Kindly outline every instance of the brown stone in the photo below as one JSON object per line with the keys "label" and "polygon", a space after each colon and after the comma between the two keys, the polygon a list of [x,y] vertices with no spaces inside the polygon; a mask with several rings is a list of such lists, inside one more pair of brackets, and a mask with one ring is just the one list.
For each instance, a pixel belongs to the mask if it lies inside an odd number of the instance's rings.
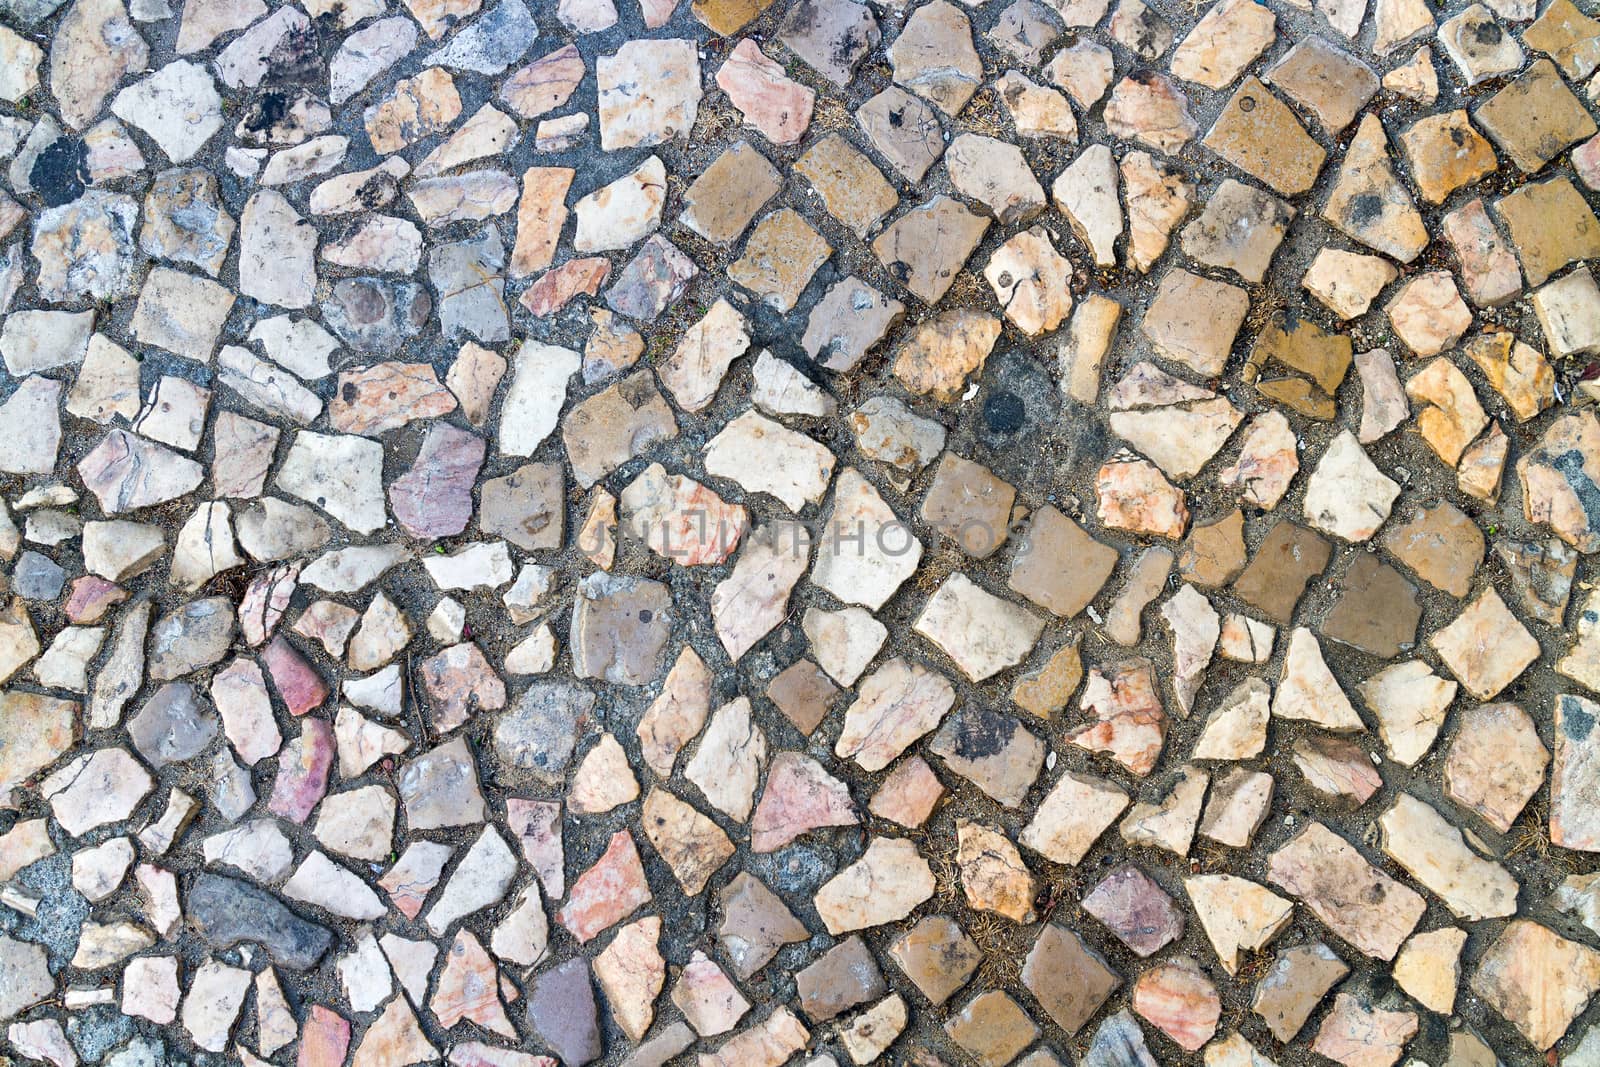
{"label": "brown stone", "polygon": [[1248,76],[1240,84],[1203,140],[1205,145],[1227,161],[1285,196],[1295,196],[1310,189],[1322,167],[1327,153],[1309,135],[1290,109],[1253,76]]}
{"label": "brown stone", "polygon": [[1257,984],[1252,997],[1252,1009],[1279,1041],[1289,1042],[1296,1036],[1328,991],[1349,973],[1349,967],[1325,944],[1315,942],[1282,950]]}
{"label": "brown stone", "polygon": [[874,956],[859,936],[852,936],[830,949],[815,961],[795,974],[796,990],[799,996],[802,1010],[815,1023],[824,1022],[856,1006],[882,997],[887,988]]}
{"label": "brown stone", "polygon": [[1121,979],[1094,950],[1088,947],[1076,933],[1060,925],[1049,923],[1041,930],[1027,956],[1022,969],[1022,982],[1056,1023],[1069,1035],[1077,1034],[1121,983]]}
{"label": "brown stone", "polygon": [[841,691],[817,664],[807,659],[802,659],[784,669],[768,684],[766,695],[801,732],[809,736],[832,708]]}
{"label": "brown stone", "polygon": [[1600,256],[1600,222],[1582,195],[1568,178],[1558,177],[1546,181],[1524,185],[1495,202],[1494,209],[1504,223],[1530,286],[1539,286],[1570,263]]}
{"label": "brown stone", "polygon": [[1391,658],[1414,645],[1422,612],[1416,588],[1396,570],[1370,553],[1358,553],[1343,578],[1337,600],[1325,619],[1321,631],[1322,635],[1382,658]]}
{"label": "brown stone", "polygon": [[1324,571],[1332,554],[1330,543],[1315,532],[1287,521],[1280,521],[1266,535],[1247,568],[1233,584],[1233,590],[1239,598],[1280,624],[1287,625],[1292,621],[1296,605],[1309,582]]}
{"label": "brown stone", "polygon": [[1062,618],[1073,618],[1094,600],[1115,568],[1119,555],[1116,549],[1093,538],[1076,523],[1053,507],[1046,505],[1035,513],[1013,559],[1009,581],[1009,587]]}
{"label": "brown stone", "polygon": [[1478,123],[1522,171],[1534,174],[1572,144],[1594,135],[1600,129],[1578,98],[1566,85],[1556,67],[1549,59],[1538,59],[1517,78],[1480,106],[1475,113]]}
{"label": "brown stone", "polygon": [[1187,581],[1204,588],[1216,588],[1227,584],[1239,575],[1245,566],[1247,557],[1243,534],[1244,524],[1242,511],[1237,508],[1213,522],[1193,526],[1178,558],[1177,566],[1179,575]]}
{"label": "brown stone", "polygon": [[1472,580],[1484,555],[1484,537],[1470,517],[1448,502],[1439,502],[1430,507],[1419,508],[1408,521],[1390,527],[1382,539],[1383,546],[1422,579],[1437,588],[1459,598],[1470,593]]}
{"label": "brown stone", "polygon": [[1425,200],[1434,204],[1442,203],[1453,192],[1494,172],[1498,165],[1492,146],[1473,127],[1465,111],[1459,109],[1451,112],[1427,116],[1414,123],[1401,135],[1400,140],[1414,179]]}
{"label": "brown stone", "polygon": [[891,958],[924,995],[936,1006],[941,1005],[963,986],[976,970],[983,957],[978,947],[954,920],[938,915],[930,915],[921,919],[911,928],[890,944],[888,951]]}

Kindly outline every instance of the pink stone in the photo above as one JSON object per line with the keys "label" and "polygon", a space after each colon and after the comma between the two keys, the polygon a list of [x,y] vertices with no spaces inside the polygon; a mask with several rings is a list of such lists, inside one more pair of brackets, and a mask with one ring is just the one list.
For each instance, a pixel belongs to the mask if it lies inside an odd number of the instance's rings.
{"label": "pink stone", "polygon": [[567,902],[558,913],[557,919],[581,943],[586,943],[649,901],[651,894],[636,846],[629,832],[625,829],[614,834],[606,851],[593,866],[577,879]]}
{"label": "pink stone", "polygon": [[755,128],[775,145],[794,144],[803,136],[810,122],[815,98],[814,91],[788,78],[780,64],[764,55],[753,40],[745,38],[731,51],[716,75],[717,84],[727,93],[731,102],[744,116],[745,123]]}
{"label": "pink stone", "polygon": [[351,1033],[350,1022],[323,1005],[312,1005],[301,1034],[296,1067],[341,1067],[350,1043]]}
{"label": "pink stone", "polygon": [[420,678],[429,698],[432,725],[441,732],[448,732],[462,725],[477,711],[501,709],[505,706],[506,694],[505,685],[476,644],[466,642],[450,646],[422,662],[419,668]]}
{"label": "pink stone", "polygon": [[1571,163],[1580,178],[1591,190],[1600,191],[1600,135],[1596,135],[1572,150],[1570,154]]}
{"label": "pink stone", "polygon": [[300,568],[298,564],[284,564],[257,576],[247,588],[240,605],[239,616],[242,631],[250,647],[259,647],[272,635],[287,609],[295,589]]}
{"label": "pink stone", "polygon": [[1214,1033],[1221,1013],[1221,1006],[1216,987],[1193,960],[1186,957],[1177,957],[1159,964],[1140,976],[1133,989],[1132,1002],[1136,1012],[1165,1033],[1184,1049],[1193,1052],[1204,1046]]}
{"label": "pink stone", "polygon": [[332,726],[324,719],[304,719],[301,724],[301,736],[290,741],[279,753],[278,769],[268,807],[269,812],[296,823],[303,823],[324,796],[336,749]]}
{"label": "pink stone", "polygon": [[1148,659],[1135,658],[1091,670],[1080,701],[1081,709],[1098,720],[1069,733],[1069,739],[1079,747],[1108,754],[1129,771],[1142,777],[1153,770],[1163,747],[1168,721],[1160,700],[1154,668]]}
{"label": "pink stone", "polygon": [[561,805],[557,802],[508,798],[507,803],[507,824],[520,844],[524,856],[539,878],[548,897],[558,900],[565,894],[564,869],[564,851],[561,827]]}
{"label": "pink stone", "polygon": [[591,257],[569,261],[541,275],[519,300],[523,306],[536,317],[547,317],[558,313],[579,295],[595,296],[610,274],[610,262],[603,257]]}
{"label": "pink stone", "polygon": [[482,438],[445,423],[435,423],[430,428],[410,469],[391,484],[389,490],[390,505],[397,520],[412,536],[424,539],[453,536],[462,532],[473,515],[472,491],[485,456],[485,443]]}
{"label": "pink stone", "polygon": [[276,690],[291,714],[297,717],[302,716],[321,705],[329,695],[329,690],[321,678],[301,654],[280,636],[274,638],[261,655]]}
{"label": "pink stone", "polygon": [[[1522,290],[1522,275],[1515,256],[1490,219],[1482,199],[1473,199],[1445,216],[1443,220],[1444,235],[1454,250],[1461,269],[1464,285],[1471,300],[1480,306],[1498,306],[1518,296]],[[1577,151],[1572,154],[1576,165]]]}
{"label": "pink stone", "polygon": [[100,620],[109,608],[128,599],[128,591],[113,583],[92,575],[86,575],[71,582],[68,599],[64,609],[68,619],[72,624],[85,625],[92,624]]}
{"label": "pink stone", "polygon": [[779,752],[772,762],[765,789],[751,821],[751,849],[759,853],[776,851],[809,830],[823,827],[856,825],[859,821],[847,787],[828,773],[814,760],[795,752]]}
{"label": "pink stone", "polygon": [[1155,536],[1176,540],[1183,536],[1189,517],[1184,491],[1170,484],[1154,464],[1130,454],[1119,454],[1103,465],[1096,474],[1097,518],[1107,527],[1142,535]]}
{"label": "pink stone", "polygon": [[445,963],[428,1006],[443,1028],[449,1029],[465,1018],[508,1039],[515,1039],[516,1035],[498,995],[498,973],[495,963],[474,935],[465,930],[459,930],[445,957]]}
{"label": "pink stone", "polygon": [[919,756],[912,756],[894,768],[871,799],[868,809],[876,816],[890,820],[908,828],[919,828],[931,814],[935,806],[945,793],[945,787],[930,766]]}

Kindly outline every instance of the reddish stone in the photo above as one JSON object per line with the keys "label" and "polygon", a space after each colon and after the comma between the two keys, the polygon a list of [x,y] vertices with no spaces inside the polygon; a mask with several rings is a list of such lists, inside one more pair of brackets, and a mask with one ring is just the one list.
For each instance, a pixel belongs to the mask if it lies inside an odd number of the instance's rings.
{"label": "reddish stone", "polygon": [[323,1005],[312,1005],[301,1034],[296,1067],[341,1067],[350,1043],[351,1027],[350,1022]]}
{"label": "reddish stone", "polygon": [[302,824],[319,803],[326,791],[329,772],[336,752],[332,726],[324,719],[304,719],[301,724],[301,736],[290,741],[279,753],[277,774],[268,807],[271,813]]}
{"label": "reddish stone", "polygon": [[330,690],[304,657],[280,636],[274,638],[261,655],[275,688],[291,715],[299,717],[320,706],[328,697]]}
{"label": "reddish stone", "polygon": [[68,599],[64,609],[68,619],[72,624],[87,625],[98,622],[109,608],[128,599],[128,591],[113,583],[92,575],[86,575],[74,580],[70,585]]}
{"label": "reddish stone", "polygon": [[636,846],[629,832],[625,829],[614,834],[606,851],[593,866],[576,880],[567,903],[559,911],[556,919],[584,944],[652,899]]}
{"label": "reddish stone", "polygon": [[430,429],[411,468],[389,486],[390,505],[397,520],[412,536],[424,539],[457,535],[465,529],[473,513],[472,491],[485,456],[485,443],[482,438],[445,423],[436,423]]}
{"label": "reddish stone", "polygon": [[520,298],[522,305],[535,317],[546,317],[558,313],[578,295],[595,296],[610,274],[610,262],[603,257],[591,257],[569,261],[544,273]]}

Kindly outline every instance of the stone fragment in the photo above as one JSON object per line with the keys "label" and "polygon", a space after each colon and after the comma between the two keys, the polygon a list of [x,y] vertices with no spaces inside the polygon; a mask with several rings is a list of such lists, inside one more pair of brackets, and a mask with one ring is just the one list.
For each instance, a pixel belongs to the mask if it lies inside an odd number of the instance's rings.
{"label": "stone fragment", "polygon": [[1356,318],[1366,313],[1382,288],[1399,275],[1394,267],[1379,257],[1328,248],[1319,251],[1302,280],[1303,287],[1342,319]]}
{"label": "stone fragment", "polygon": [[1323,455],[1307,484],[1304,511],[1308,522],[1315,528],[1344,539],[1358,542],[1370,539],[1388,516],[1390,509],[1401,488],[1374,464],[1352,434],[1347,429],[1336,437]]}
{"label": "stone fragment", "polygon": [[1025,959],[1021,974],[1022,982],[1048,1014],[1068,1035],[1077,1034],[1121,983],[1121,979],[1094,950],[1086,945],[1076,933],[1058,924],[1048,923],[1041,929]]}
{"label": "stone fragment", "polygon": [[1165,891],[1138,867],[1130,863],[1117,867],[1083,897],[1083,909],[1103,924],[1124,944],[1141,958],[1149,957],[1166,945],[1181,937],[1184,926],[1184,915]]}
{"label": "stone fragment", "polygon": [[1055,862],[1070,865],[1078,863],[1128,804],[1128,796],[1120,787],[1107,780],[1068,771],[1055,783],[1036,809],[1032,819],[1018,837],[1021,844]]}
{"label": "stone fragment", "polygon": [[1115,454],[1098,470],[1095,480],[1097,518],[1106,527],[1139,535],[1178,540],[1183,536],[1189,517],[1184,490],[1171,485],[1154,464],[1123,450]]}
{"label": "stone fragment", "polygon": [[898,921],[934,893],[934,880],[928,865],[911,842],[874,836],[861,858],[824,884],[813,897],[816,909],[829,933],[838,934]]}
{"label": "stone fragment", "polygon": [[890,86],[862,104],[855,113],[856,121],[881,156],[909,182],[919,182],[944,151],[944,140],[937,113],[931,106],[897,86]]}
{"label": "stone fragment", "polygon": [[[1194,274],[1181,268],[1172,268],[1164,277],[1142,320],[1141,331],[1160,355],[1208,377],[1220,375],[1249,307],[1249,296],[1239,287]],[[1196,312],[1201,308],[1209,309],[1204,315]]]}
{"label": "stone fragment", "polygon": [[1539,643],[1508,610],[1496,590],[1490,588],[1457,616],[1455,620],[1432,636],[1429,643],[1466,689],[1479,700],[1489,700],[1507,686],[1540,655]]}
{"label": "stone fragment", "polygon": [[1343,159],[1340,170],[1322,208],[1322,217],[1341,232],[1374,250],[1404,262],[1412,262],[1428,242],[1428,236],[1421,217],[1404,185],[1399,181],[1389,156],[1387,137],[1379,118],[1370,114],[1363,119]]}
{"label": "stone fragment", "polygon": [[1311,187],[1326,157],[1325,151],[1309,136],[1288,107],[1270,93],[1259,80],[1251,76],[1243,80],[1203,140],[1206,146],[1239,169],[1257,178],[1284,196],[1296,196]]}
{"label": "stone fragment", "polygon": [[809,933],[778,897],[758,879],[742,870],[718,895],[723,917],[717,931],[718,939],[732,963],[735,975],[747,980],[769,962],[783,946],[805,940]]}
{"label": "stone fragment", "polygon": [[1232,270],[1246,281],[1260,283],[1295,214],[1294,209],[1279,199],[1232,179],[1226,179],[1207,199],[1202,214],[1182,230],[1181,241],[1186,254],[1205,265]]}
{"label": "stone fragment", "polygon": [[1578,99],[1565,84],[1555,64],[1548,59],[1536,60],[1519,76],[1479,106],[1474,113],[1477,122],[1524,173],[1535,173],[1567,147],[1597,133],[1596,123]]}
{"label": "stone fragment", "polygon": [[1213,946],[1224,969],[1232,976],[1240,971],[1240,951],[1256,951],[1264,947],[1287,925],[1292,915],[1291,903],[1259,885],[1246,879],[1226,874],[1201,875],[1186,878],[1184,885],[1202,926]]}
{"label": "stone fragment", "polygon": [[1457,917],[1471,921],[1514,914],[1519,886],[1514,877],[1500,865],[1479,856],[1467,845],[1460,830],[1451,825],[1434,807],[1403,792],[1380,819],[1384,852],[1427,888],[1440,897]]}

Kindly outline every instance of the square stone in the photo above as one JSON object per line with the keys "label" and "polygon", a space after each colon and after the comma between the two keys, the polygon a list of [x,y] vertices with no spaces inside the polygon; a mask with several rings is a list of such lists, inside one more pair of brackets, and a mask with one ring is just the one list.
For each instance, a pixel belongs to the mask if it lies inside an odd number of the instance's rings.
{"label": "square stone", "polygon": [[1588,267],[1582,266],[1563,277],[1546,285],[1533,294],[1533,304],[1547,343],[1554,354],[1562,357],[1600,353],[1600,289]]}
{"label": "square stone", "polygon": [[782,187],[782,176],[762,154],[746,142],[740,141],[727,149],[700,174],[684,193],[684,209],[679,220],[691,230],[713,243],[727,245],[737,239],[757,213]]}
{"label": "square stone", "polygon": [[566,501],[562,466],[558,463],[530,463],[505,476],[484,481],[480,491],[479,530],[485,536],[503,538],[525,551],[562,548]]}
{"label": "square stone", "polygon": [[1074,618],[1092,602],[1111,575],[1119,559],[1118,549],[1095,540],[1075,522],[1053,507],[1045,505],[1035,513],[1012,562],[1009,586],[1038,605],[1063,618]]}
{"label": "square stone", "polygon": [[1422,611],[1415,586],[1396,570],[1370,553],[1358,553],[1343,578],[1337,601],[1324,620],[1321,632],[1323,636],[1383,658],[1391,658],[1414,646]]}
{"label": "square stone", "polygon": [[898,197],[893,187],[871,161],[840,134],[834,132],[816,142],[795,164],[795,169],[807,179],[822,198],[824,206],[835,219],[864,239],[878,221],[898,206]]}
{"label": "square stone", "polygon": [[141,291],[131,326],[132,336],[142,344],[150,345],[200,363],[211,362],[217,338],[235,300],[234,292],[212,280],[163,267],[155,267],[150,272]]}
{"label": "square stone", "polygon": [[1321,37],[1311,36],[1298,42],[1266,74],[1265,81],[1286,94],[1296,103],[1312,113],[1328,132],[1337,134],[1347,126],[1378,91],[1380,80],[1373,70],[1354,56],[1330,44]]}
{"label": "square stone", "polygon": [[1121,979],[1094,950],[1088,947],[1076,933],[1052,922],[1041,930],[1025,960],[1022,972],[1023,983],[1057,1024],[1069,1035],[1075,1034],[1087,1023],[1121,983]]}
{"label": "square stone", "polygon": [[743,256],[728,267],[728,277],[737,284],[751,291],[776,310],[787,313],[794,307],[806,285],[832,252],[832,246],[796,212],[783,207],[762,219],[746,243]]}
{"label": "square stone", "polygon": [[817,664],[808,659],[801,659],[780,672],[767,686],[766,695],[799,731],[809,736],[832,708],[841,691]]}
{"label": "square stone", "polygon": [[887,296],[855,276],[847,276],[832,285],[811,310],[800,345],[811,358],[830,370],[847,371],[854,367],[872,347],[879,343],[904,315],[905,305],[900,301]]}
{"label": "square stone", "polygon": [[1564,176],[1542,182],[1525,185],[1495,202],[1495,210],[1505,224],[1530,286],[1538,286],[1570,263],[1600,256],[1600,223],[1580,191]]}
{"label": "square stone", "polygon": [[921,505],[921,515],[933,528],[957,543],[966,554],[983,560],[993,554],[1006,539],[1015,493],[1014,488],[981,465],[946,451],[936,469],[934,479]]}
{"label": "square stone", "polygon": [[1555,65],[1547,58],[1535,62],[1520,76],[1480,106],[1475,113],[1478,123],[1524,172],[1535,173],[1570,146],[1595,134],[1600,128],[1575,94],[1566,86]]}
{"label": "square stone", "polygon": [[1044,620],[1011,601],[989,593],[958,571],[951,575],[927,601],[914,626],[915,632],[929,640],[948,656],[970,680],[980,681],[1026,659],[1043,630]]}
{"label": "square stone", "polygon": [[916,924],[889,945],[889,956],[934,1006],[940,1006],[966,983],[983,959],[982,952],[954,920],[938,915],[929,915],[918,920]]}
{"label": "square stone", "polygon": [[1251,76],[1243,80],[1203,140],[1205,145],[1234,166],[1263,182],[1284,196],[1295,196],[1312,188],[1326,158],[1326,152],[1308,133],[1288,106],[1271,93],[1259,79]]}
{"label": "square stone", "polygon": [[1570,0],[1553,0],[1542,15],[1523,31],[1522,40],[1525,46],[1550,56],[1571,79],[1578,80],[1588,77],[1600,64],[1600,22],[1584,13]]}
{"label": "square stone", "polygon": [[920,182],[928,170],[943,154],[945,146],[943,132],[937,113],[932,106],[897,86],[891,86],[864,103],[856,112],[857,122],[878,153],[909,182]]}
{"label": "square stone", "polygon": [[1242,288],[1174,267],[1164,276],[1156,294],[1146,311],[1140,328],[1160,355],[1208,378],[1221,374],[1238,332],[1249,310],[1249,294]]}
{"label": "square stone", "polygon": [[1428,641],[1450,670],[1472,696],[1481,701],[1491,699],[1513,681],[1540,656],[1540,644],[1510,611],[1494,588],[1489,588],[1448,625],[1434,634]]}

